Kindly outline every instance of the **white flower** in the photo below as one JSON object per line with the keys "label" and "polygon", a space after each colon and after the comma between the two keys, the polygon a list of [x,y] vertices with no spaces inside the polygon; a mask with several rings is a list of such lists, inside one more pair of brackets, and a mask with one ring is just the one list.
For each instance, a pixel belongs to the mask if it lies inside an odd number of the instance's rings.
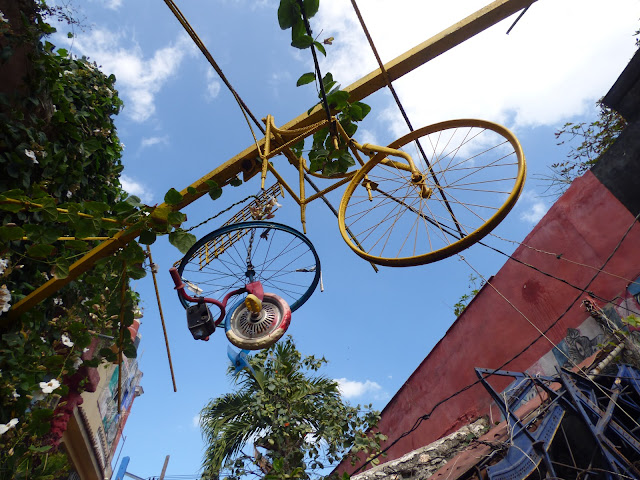
{"label": "white flower", "polygon": [[40,382],[39,385],[43,393],[47,394],[51,393],[56,389],[60,387],[60,383],[57,379],[53,379],[48,382]]}
{"label": "white flower", "polygon": [[74,361],[74,363],[73,365],[76,370],[83,364],[83,360],[79,357]]}
{"label": "white flower", "polygon": [[11,301],[11,293],[7,288],[5,284],[0,287],[0,315],[8,311],[11,306],[9,302]]}
{"label": "white flower", "polygon": [[68,70],[66,70],[62,73],[65,75],[69,75],[74,73],[73,72]]}
{"label": "white flower", "polygon": [[46,339],[42,336],[40,336],[40,340],[45,344],[48,343]]}
{"label": "white flower", "polygon": [[15,399],[19,398],[21,395],[14,389],[12,393],[12,395],[14,398]]}
{"label": "white flower", "polygon": [[282,207],[282,205],[278,203],[276,198],[275,197],[271,197],[269,201],[269,205],[272,207],[278,207],[276,208]]}
{"label": "white flower", "polygon": [[0,259],[0,275],[2,275],[7,267],[8,267],[8,263],[9,263],[7,259]]}
{"label": "white flower", "polygon": [[0,21],[4,22],[5,23],[9,23],[9,20],[5,17],[3,12],[1,10],[0,13]]}
{"label": "white flower", "polygon": [[86,347],[83,349],[83,353],[85,353],[89,351],[89,349],[90,348]]}
{"label": "white flower", "polygon": [[25,149],[25,155],[32,160],[33,164],[37,164],[39,163],[36,158],[34,151]]}
{"label": "white flower", "polygon": [[62,305],[63,303],[62,299],[59,297],[57,297],[53,299],[54,305]]}
{"label": "white flower", "polygon": [[63,334],[61,337],[62,344],[68,347],[73,347],[74,343],[70,340],[70,338],[67,334]]}
{"label": "white flower", "polygon": [[70,198],[72,197],[72,193],[71,191],[67,191],[66,196],[68,197],[66,198]]}
{"label": "white flower", "polygon": [[4,434],[5,433],[12,428],[14,428],[19,422],[20,421],[16,418],[12,418],[7,424],[0,424],[0,435]]}

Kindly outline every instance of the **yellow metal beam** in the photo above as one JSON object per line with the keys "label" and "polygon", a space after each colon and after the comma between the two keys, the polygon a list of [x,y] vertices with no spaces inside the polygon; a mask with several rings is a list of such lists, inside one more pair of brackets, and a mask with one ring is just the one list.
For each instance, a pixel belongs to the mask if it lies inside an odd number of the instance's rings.
{"label": "yellow metal beam", "polygon": [[[469,39],[482,31],[532,4],[538,0],[497,0],[384,65],[392,81],[399,78],[434,58]],[[0,317],[0,326],[18,317],[22,313],[54,293],[92,267],[96,261],[111,254],[138,236],[141,231],[129,228],[117,234],[111,239],[94,248],[70,267],[69,276],[63,279],[51,279],[12,307],[7,317]],[[184,198],[178,205],[170,206],[163,203],[156,208],[152,216],[159,220],[165,219],[170,211],[181,209],[207,193],[209,189],[205,182],[212,180],[222,187],[238,174],[243,173],[245,181],[260,171],[257,145],[253,144],[180,192]],[[349,92],[351,101],[358,101],[386,86],[381,70],[377,69],[344,89]],[[292,129],[306,127],[321,120],[325,113],[318,107],[309,114],[303,114],[284,125],[282,129]],[[187,191],[192,188],[197,191],[192,194]],[[261,147],[264,143],[264,139],[258,142]]]}

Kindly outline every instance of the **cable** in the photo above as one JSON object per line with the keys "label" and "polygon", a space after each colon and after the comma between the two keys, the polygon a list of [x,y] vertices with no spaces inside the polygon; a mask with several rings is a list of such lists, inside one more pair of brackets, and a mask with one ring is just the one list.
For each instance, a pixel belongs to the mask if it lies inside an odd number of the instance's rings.
{"label": "cable", "polygon": [[597,269],[597,267],[589,265],[572,260],[565,257],[563,253],[557,253],[551,252],[537,248],[521,242],[504,238],[491,232],[489,235],[499,239],[503,241],[519,245],[534,251],[540,253],[547,255],[556,257],[556,259],[565,261],[572,264],[595,270],[605,274],[625,281],[631,284],[635,284],[640,285],[639,281],[626,278],[607,271]]}
{"label": "cable", "polygon": [[[600,273],[606,266],[618,250],[639,218],[640,218],[640,213],[634,219],[601,267],[590,280],[578,296],[574,299],[560,316],[555,320],[523,349],[496,369],[494,370],[502,370],[508,365],[518,358],[527,351],[554,327],[571,309],[587,290]],[[478,379],[439,401],[435,403],[429,411],[418,418],[410,430],[404,432],[399,436],[390,444],[374,456],[368,459],[350,474],[355,475],[374,460],[384,454],[401,440],[415,431],[424,420],[428,420],[436,409],[440,406],[470,389],[479,384],[482,380]],[[491,377],[493,373],[483,376],[484,379]]]}
{"label": "cable", "polygon": [[[378,64],[382,77],[387,85],[410,132],[414,131],[413,127],[405,109],[400,100],[387,71],[382,61],[371,36],[358,7],[356,0],[351,0],[351,3],[365,35]],[[465,237],[460,224],[453,213],[449,200],[444,192],[427,156],[419,140],[414,140],[417,146],[421,156],[430,172],[433,179],[452,219],[461,237]]]}

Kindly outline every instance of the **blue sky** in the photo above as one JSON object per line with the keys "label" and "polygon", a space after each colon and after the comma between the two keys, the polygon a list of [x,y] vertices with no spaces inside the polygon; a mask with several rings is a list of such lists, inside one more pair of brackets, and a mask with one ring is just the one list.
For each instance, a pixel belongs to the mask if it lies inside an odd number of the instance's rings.
{"label": "blue sky", "polygon": [[[553,202],[536,176],[547,174],[549,165],[563,159],[567,148],[557,146],[553,132],[567,121],[593,119],[595,101],[607,91],[635,50],[633,33],[638,27],[640,1],[620,0],[607,3],[594,0],[538,1],[508,36],[504,34],[514,19],[508,19],[394,83],[415,127],[453,118],[477,117],[505,124],[518,135],[528,160],[529,175],[521,201],[494,233],[514,241],[522,240]],[[106,73],[114,73],[125,108],[116,121],[120,138],[125,145],[123,185],[150,205],[162,202],[163,194],[171,187],[181,190],[252,143],[252,137],[234,100],[161,0],[86,0],[75,5],[86,26],[69,41],[63,26],[53,43],[96,61]],[[321,202],[308,206],[308,235],[321,257],[325,292],[318,291],[294,316],[289,330],[302,353],[325,356],[330,362],[323,374],[342,381],[345,397],[353,403],[372,403],[381,410],[455,319],[452,307],[466,291],[471,270],[456,257],[426,266],[399,269],[383,268],[376,275],[370,265],[353,254],[341,239],[335,218]],[[165,455],[171,455],[167,475],[187,475],[198,471],[203,446],[196,423],[198,413],[208,400],[230,390],[224,333],[216,332],[209,343],[193,341],[185,325],[185,315],[172,290],[168,269],[181,255],[162,238],[151,249],[160,268],[159,281],[179,393],[173,392],[151,276],[136,282],[144,307],[140,353],[145,394],[136,400],[124,433],[126,438],[121,455],[131,457],[128,471],[144,478],[160,474]],[[280,126],[315,104],[313,86],[295,88],[296,78],[312,69],[310,56],[289,46],[290,35],[277,27],[276,0],[184,0],[177,3],[245,102],[259,119],[272,113]],[[461,0],[454,2],[361,0],[360,8],[382,58],[386,62],[485,5],[489,0]],[[322,66],[345,86],[377,67],[348,0],[322,0],[320,12],[311,24],[315,33],[335,39]],[[356,136],[361,140],[385,145],[407,131],[389,93],[381,91],[366,100],[374,108]],[[186,209],[190,227],[259,189],[257,177],[240,187],[227,187],[219,201],[203,198]],[[477,245],[464,253],[466,259],[486,277],[497,273],[505,258]],[[299,209],[286,197],[275,219],[299,229]],[[509,253],[516,245],[489,236],[487,243]],[[193,232],[200,237],[217,227],[213,222]],[[330,197],[337,206],[339,193]]]}

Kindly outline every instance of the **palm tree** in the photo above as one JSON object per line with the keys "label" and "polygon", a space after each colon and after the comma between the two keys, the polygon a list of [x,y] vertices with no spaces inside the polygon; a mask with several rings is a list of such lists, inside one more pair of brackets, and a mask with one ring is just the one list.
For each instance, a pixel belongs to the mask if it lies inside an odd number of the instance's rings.
{"label": "palm tree", "polygon": [[[308,478],[311,472],[336,464],[349,451],[375,450],[385,437],[378,433],[363,433],[377,424],[379,413],[371,411],[370,405],[364,409],[345,404],[340,395],[337,382],[316,373],[327,360],[310,356],[303,358],[296,348],[290,336],[266,350],[262,351],[250,359],[251,369],[246,368],[236,373],[232,367],[228,373],[235,377],[238,390],[210,401],[201,413],[200,426],[207,446],[203,462],[203,478],[217,478],[222,468],[229,469],[228,477],[237,477],[251,473],[261,476],[268,473],[278,476],[288,474],[293,478]],[[253,452],[247,453],[242,450],[252,444]]]}

